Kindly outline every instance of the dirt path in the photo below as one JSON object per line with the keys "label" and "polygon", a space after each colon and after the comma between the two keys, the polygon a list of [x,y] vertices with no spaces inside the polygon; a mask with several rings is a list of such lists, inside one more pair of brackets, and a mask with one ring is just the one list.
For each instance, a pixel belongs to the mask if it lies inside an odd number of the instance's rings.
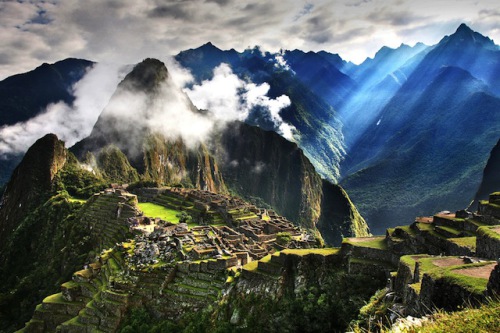
{"label": "dirt path", "polygon": [[457,265],[461,265],[465,264],[463,259],[459,258],[441,258],[443,259],[438,259],[433,261],[432,263],[436,266],[441,267],[447,267]]}
{"label": "dirt path", "polygon": [[497,263],[491,263],[491,264],[479,267],[468,268],[456,270],[453,271],[455,272],[464,275],[472,277],[475,277],[489,279],[491,272],[494,268],[496,264]]}
{"label": "dirt path", "polygon": [[378,240],[384,238],[383,236],[376,236],[372,237],[366,237],[352,238],[348,238],[346,239],[350,242],[356,243],[369,241],[374,240]]}

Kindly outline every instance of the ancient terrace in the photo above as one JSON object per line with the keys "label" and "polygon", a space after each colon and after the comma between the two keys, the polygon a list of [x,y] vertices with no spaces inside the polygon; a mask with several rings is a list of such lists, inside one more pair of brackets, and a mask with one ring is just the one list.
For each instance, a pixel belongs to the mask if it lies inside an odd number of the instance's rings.
{"label": "ancient terrace", "polygon": [[[130,244],[134,250],[129,251],[129,264],[139,269],[150,265],[166,264],[178,261],[196,261],[209,259],[222,268],[241,266],[251,261],[260,259],[267,255],[287,248],[294,249],[316,247],[316,240],[313,236],[297,227],[283,217],[278,215],[274,211],[258,208],[238,198],[194,189],[174,188],[151,188],[138,190],[137,194],[141,202],[139,206],[144,214],[128,219],[130,230],[136,233],[134,241]],[[151,212],[163,214],[171,219],[152,216]]]}

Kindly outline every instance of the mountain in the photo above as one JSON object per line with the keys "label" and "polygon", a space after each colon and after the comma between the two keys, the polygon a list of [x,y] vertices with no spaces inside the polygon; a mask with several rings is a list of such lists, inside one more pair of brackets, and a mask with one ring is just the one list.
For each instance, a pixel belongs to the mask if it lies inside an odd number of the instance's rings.
{"label": "mountain", "polygon": [[63,142],[59,141],[56,136],[52,134],[48,134],[36,142],[26,153],[21,163],[16,167],[1,199],[0,212],[0,250],[7,244],[7,240],[10,236],[12,232],[24,218],[28,212],[47,199],[47,195],[52,189],[54,179],[58,171],[63,167],[66,162],[66,153]]}
{"label": "mountain", "polygon": [[[215,130],[215,134],[204,141],[189,145],[185,133],[173,134],[162,127],[154,127],[154,123],[166,121],[180,113],[189,118],[209,121],[210,111],[200,111],[196,109],[186,95],[174,85],[164,64],[155,59],[147,59],[135,66],[120,84],[96,123],[89,137],[76,144],[71,150],[81,160],[90,165],[95,158],[97,169],[108,175],[115,174],[110,180],[126,182],[141,180],[155,182],[159,184],[180,184],[219,193],[235,192],[243,197],[264,202],[297,224],[315,230],[319,220],[325,231],[324,237],[327,242],[339,244],[343,235],[358,235],[369,234],[366,224],[344,191],[340,190],[322,193],[326,183],[316,172],[314,167],[295,143],[291,143],[275,133],[237,122],[224,125]],[[116,155],[124,154],[117,160],[124,161],[118,171],[107,171],[101,155],[111,146]],[[131,96],[136,100],[146,100],[146,105],[129,103]],[[130,168],[138,172],[131,178]],[[126,110],[132,105],[133,114]],[[339,205],[334,209],[329,209],[333,205]],[[165,112],[169,112],[165,119]]]}
{"label": "mountain", "polygon": [[[47,294],[57,293],[58,285],[71,279],[71,274],[94,260],[99,252],[131,236],[126,225],[128,217],[137,215],[135,196],[112,195],[91,195],[112,182],[131,182],[136,187],[155,184],[165,184],[189,187],[221,193],[232,192],[273,208],[320,239],[319,227],[328,243],[339,244],[343,235],[368,235],[368,228],[345,192],[338,186],[321,179],[297,145],[286,140],[275,133],[242,123],[233,123],[218,129],[210,140],[191,145],[181,136],[176,137],[149,127],[148,119],[155,119],[155,103],[175,107],[172,114],[183,112],[202,117],[209,117],[208,111],[198,111],[179,89],[172,85],[168,71],[162,62],[152,59],[147,59],[137,65],[123,80],[98,120],[91,134],[68,151],[55,135],[50,134],[39,140],[29,149],[7,185],[0,209],[1,246],[0,251],[0,329],[10,331],[27,321],[36,304],[41,302]],[[143,105],[132,100],[148,102]],[[132,111],[137,117],[128,117]]]}
{"label": "mountain", "polygon": [[302,226],[313,229],[317,227],[328,244],[340,244],[343,236],[352,235],[368,235],[368,229],[366,224],[347,194],[341,187],[321,178],[296,144],[287,141],[275,133],[241,123],[230,124],[212,146],[217,147],[215,153],[219,162],[220,169],[229,188],[246,197],[258,197],[291,220],[297,222]]}
{"label": "mountain", "polygon": [[[342,125],[333,107],[316,93],[309,85],[316,80],[323,79],[330,83],[336,81],[320,74],[325,68],[345,81],[337,85],[346,91],[352,83],[348,77],[339,72],[329,60],[311,53],[304,54],[300,51],[285,53],[284,58],[288,56],[295,61],[301,62],[300,58],[313,58],[297,71],[308,74],[308,79],[301,80],[300,75],[296,75],[291,71],[284,68],[277,62],[275,54],[263,53],[258,49],[249,49],[239,53],[234,50],[223,51],[209,43],[198,48],[180,52],[175,58],[182,66],[189,69],[195,78],[195,83],[199,84],[204,80],[213,78],[213,69],[223,63],[230,65],[233,71],[240,79],[257,84],[267,83],[270,87],[268,95],[271,99],[284,95],[290,98],[291,104],[280,111],[280,115],[285,122],[294,126],[298,131],[295,140],[321,176],[334,182],[340,177],[339,164],[345,154],[343,142]],[[266,130],[277,130],[257,110],[253,110],[246,122],[251,125],[256,125]],[[321,61],[310,71],[307,65],[316,61]],[[326,85],[317,85],[316,89],[323,89]],[[329,91],[333,89],[326,87]]]}
{"label": "mountain", "polygon": [[433,47],[428,47],[421,43],[418,43],[413,47],[403,44],[399,47],[394,49],[387,47],[383,47],[375,54],[374,58],[368,58],[363,63],[358,66],[352,66],[346,69],[346,74],[350,76],[356,83],[357,87],[351,91],[349,95],[345,98],[345,102],[337,109],[342,119],[344,126],[344,137],[347,150],[351,150],[360,137],[369,127],[373,122],[378,120],[382,109],[390,100],[401,87],[423,58]]}
{"label": "mountain", "polygon": [[333,58],[335,55],[328,56],[326,52],[321,53],[309,52],[305,53],[299,50],[285,51],[283,57],[289,67],[292,68],[298,79],[314,93],[322,98],[333,107],[337,109],[341,106],[345,98],[352,90],[356,89],[356,82],[350,77],[339,70],[343,65],[342,59],[337,55]]}
{"label": "mountain", "polygon": [[486,76],[486,71],[476,60],[481,59],[489,64],[488,69],[495,73],[500,65],[500,51],[490,40],[475,33],[465,26],[460,26],[455,34],[444,38],[426,54],[412,73],[382,109],[377,117],[351,148],[342,165],[342,171],[345,176],[341,183],[349,192],[374,230],[380,232],[383,227],[397,224],[402,219],[407,221],[417,215],[428,214],[440,207],[447,207],[452,210],[467,206],[474,196],[490,151],[497,141],[500,130],[500,115],[495,111],[500,105],[500,100],[495,93],[496,78]]}
{"label": "mountain", "polygon": [[51,64],[44,63],[39,67],[29,72],[12,76],[7,78],[0,82],[0,119],[0,126],[5,125],[10,125],[27,120],[35,116],[45,109],[49,104],[61,101],[71,105],[74,100],[71,90],[72,86],[82,78],[86,72],[94,63],[87,60],[70,58]]}
{"label": "mountain", "polygon": [[[73,104],[74,98],[72,91],[73,85],[80,80],[94,63],[87,60],[70,58],[51,64],[44,63],[39,67],[29,72],[12,76],[0,81],[0,127],[11,125],[31,119],[44,111],[49,104],[56,103],[62,101],[69,105]],[[6,154],[0,158],[0,187],[7,183],[14,168],[18,165],[22,158],[22,154]]]}

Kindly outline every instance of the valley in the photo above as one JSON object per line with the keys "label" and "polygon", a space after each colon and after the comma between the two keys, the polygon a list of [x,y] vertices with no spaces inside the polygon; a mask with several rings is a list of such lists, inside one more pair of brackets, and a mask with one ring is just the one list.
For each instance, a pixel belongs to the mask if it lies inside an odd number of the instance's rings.
{"label": "valley", "polygon": [[[419,331],[440,324],[445,312],[479,312],[479,318],[496,309],[500,292],[500,148],[500,75],[500,48],[490,39],[464,24],[432,46],[421,44],[384,47],[359,65],[343,60],[339,55],[323,51],[282,50],[272,53],[249,47],[243,51],[223,50],[210,43],[180,52],[166,62],[151,57],[112,71],[93,61],[70,58],[29,71],[0,81],[0,332],[350,332]],[[477,325],[495,331],[500,325],[497,315]]]}

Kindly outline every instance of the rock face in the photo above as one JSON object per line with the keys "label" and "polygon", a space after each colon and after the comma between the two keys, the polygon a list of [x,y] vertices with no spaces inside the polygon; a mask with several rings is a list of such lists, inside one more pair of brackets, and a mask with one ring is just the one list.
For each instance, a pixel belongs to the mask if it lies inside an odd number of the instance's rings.
{"label": "rock face", "polygon": [[356,235],[365,236],[369,234],[367,225],[350,200],[346,192],[339,186],[322,179],[297,145],[287,141],[275,133],[241,123],[233,123],[214,141],[215,153],[225,179],[229,187],[245,197],[258,197],[275,208],[281,214],[302,226],[308,228],[319,228],[326,242],[330,244],[340,244],[343,235]]}
{"label": "rock face", "polygon": [[0,213],[0,252],[7,239],[21,220],[26,216],[29,211],[47,199],[47,194],[52,188],[55,175],[66,164],[67,152],[64,146],[64,142],[60,141],[54,134],[48,134],[37,141],[27,152],[22,161],[14,171],[11,179],[7,185],[5,192],[1,200]]}
{"label": "rock face", "polygon": [[493,270],[492,270],[487,286],[487,292],[488,296],[493,297],[498,297],[500,294],[500,265],[497,264]]}
{"label": "rock face", "polygon": [[491,152],[487,163],[484,169],[481,183],[478,190],[474,201],[471,207],[476,208],[480,200],[486,200],[489,194],[496,191],[500,190],[500,173],[497,171],[500,170],[500,139]]}
{"label": "rock face", "polygon": [[369,236],[369,228],[365,221],[351,201],[347,193],[341,186],[332,184],[330,182],[323,180],[322,187],[322,193],[321,212],[317,227],[328,244],[340,244],[343,236],[347,237],[351,235],[361,235],[359,237]]}
{"label": "rock face", "polygon": [[286,141],[277,134],[270,131],[264,131],[258,128],[241,123],[233,123],[226,128],[215,145],[215,154],[219,160],[222,172],[229,186],[245,196],[258,196],[288,218],[312,229],[318,221],[321,209],[321,191],[322,181],[312,165],[296,144]]}

